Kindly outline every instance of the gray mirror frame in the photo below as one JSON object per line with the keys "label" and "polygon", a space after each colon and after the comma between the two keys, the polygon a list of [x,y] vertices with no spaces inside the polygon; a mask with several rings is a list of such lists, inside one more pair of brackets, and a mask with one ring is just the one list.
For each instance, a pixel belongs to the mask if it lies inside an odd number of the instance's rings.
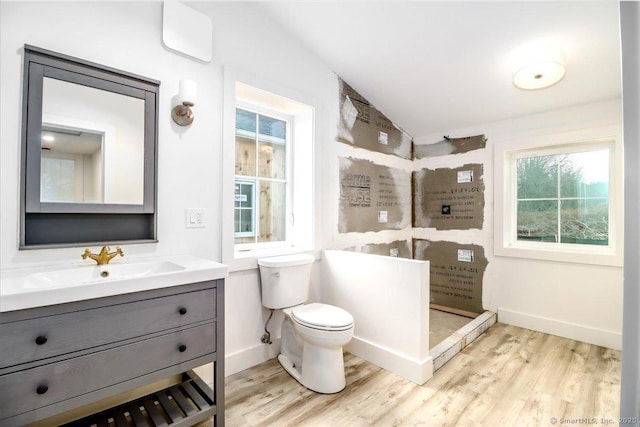
{"label": "gray mirror frame", "polygon": [[[21,212],[20,249],[51,247],[80,246],[95,244],[140,243],[157,241],[156,215],[158,99],[160,82],[151,79],[33,46],[24,45],[24,65],[22,117]],[[82,203],[52,203],[40,201],[40,184],[43,82],[44,76],[145,100],[144,125],[144,180],[143,203],[139,205]]]}

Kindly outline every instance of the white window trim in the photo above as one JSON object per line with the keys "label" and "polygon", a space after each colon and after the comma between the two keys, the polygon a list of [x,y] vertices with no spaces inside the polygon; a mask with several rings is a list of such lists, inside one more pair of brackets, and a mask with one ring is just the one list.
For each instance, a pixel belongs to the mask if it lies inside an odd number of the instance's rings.
{"label": "white window trim", "polygon": [[[496,144],[494,152],[495,178],[494,185],[494,255],[499,256],[611,266],[622,266],[623,260],[622,252],[623,246],[623,187],[622,139],[618,126],[605,127],[548,135]],[[550,244],[543,242],[520,241],[516,239],[515,226],[516,222],[514,170],[515,156],[524,151],[533,152],[537,149],[542,154],[576,151],[583,151],[579,148],[592,144],[599,147],[611,146],[610,167],[609,219],[610,223],[609,245],[605,246],[572,244]]]}
{"label": "white window trim", "polygon": [[[222,167],[222,203],[221,244],[222,262],[228,266],[231,272],[257,268],[257,259],[262,257],[304,252],[310,252],[315,254],[314,243],[316,236],[315,223],[315,172],[316,162],[313,158],[315,151],[315,112],[321,102],[313,97],[293,90],[285,84],[281,84],[229,67],[224,67],[222,150],[224,161]],[[308,140],[304,140],[306,148],[312,157],[310,165],[306,168],[309,178],[302,184],[291,181],[292,192],[298,199],[301,191],[309,195],[308,200],[295,206],[291,204],[295,222],[294,227],[306,231],[300,235],[293,233],[293,241],[285,246],[280,242],[264,243],[259,247],[241,251],[234,242],[235,136],[235,107],[241,105],[241,100],[236,99],[236,83],[241,83],[274,94],[305,106],[307,114],[304,128],[309,128],[310,132],[304,135]],[[291,133],[292,137],[298,139],[298,132],[296,128]],[[295,161],[296,156],[303,154],[300,150],[298,155],[289,150]],[[295,120],[299,117],[296,112],[291,112]]]}

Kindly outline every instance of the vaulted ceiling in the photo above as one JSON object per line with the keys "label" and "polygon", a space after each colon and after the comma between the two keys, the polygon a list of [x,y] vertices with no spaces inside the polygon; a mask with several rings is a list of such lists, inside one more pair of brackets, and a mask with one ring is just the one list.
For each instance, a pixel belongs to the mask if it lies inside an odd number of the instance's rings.
{"label": "vaulted ceiling", "polygon": [[[415,137],[441,132],[445,134],[452,130],[529,114],[619,97],[621,92],[618,1],[613,0],[598,1],[470,2],[397,1],[375,2],[262,2],[257,6],[307,48],[318,55],[327,65],[396,123]],[[566,59],[566,76],[557,84],[547,89],[532,91],[517,89],[512,82],[514,52],[524,45],[541,41],[553,44],[562,50]]]}

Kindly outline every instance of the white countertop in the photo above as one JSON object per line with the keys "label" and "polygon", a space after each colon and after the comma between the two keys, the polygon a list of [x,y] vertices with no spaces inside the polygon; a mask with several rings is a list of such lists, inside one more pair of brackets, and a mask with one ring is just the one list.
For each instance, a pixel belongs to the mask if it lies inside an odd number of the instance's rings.
{"label": "white countertop", "polygon": [[[84,265],[70,264],[31,268],[20,268],[0,271],[0,312],[5,312],[111,296],[219,279],[228,276],[228,266],[209,260],[188,255],[162,257],[130,259],[115,259],[107,266],[98,266],[94,263]],[[105,271],[109,273],[109,277],[103,277]]]}

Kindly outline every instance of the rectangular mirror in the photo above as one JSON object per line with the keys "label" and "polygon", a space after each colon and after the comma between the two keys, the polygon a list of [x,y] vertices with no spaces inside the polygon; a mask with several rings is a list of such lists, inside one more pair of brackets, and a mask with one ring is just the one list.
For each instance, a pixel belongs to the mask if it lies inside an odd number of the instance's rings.
{"label": "rectangular mirror", "polygon": [[133,74],[31,46],[25,45],[23,101],[23,132],[20,248],[75,246],[93,244],[156,241],[155,219],[157,120],[159,82]]}
{"label": "rectangular mirror", "polygon": [[41,157],[48,160],[42,163],[41,174],[41,202],[105,203],[142,205],[144,188],[144,100],[104,90],[44,77],[43,82]]}

